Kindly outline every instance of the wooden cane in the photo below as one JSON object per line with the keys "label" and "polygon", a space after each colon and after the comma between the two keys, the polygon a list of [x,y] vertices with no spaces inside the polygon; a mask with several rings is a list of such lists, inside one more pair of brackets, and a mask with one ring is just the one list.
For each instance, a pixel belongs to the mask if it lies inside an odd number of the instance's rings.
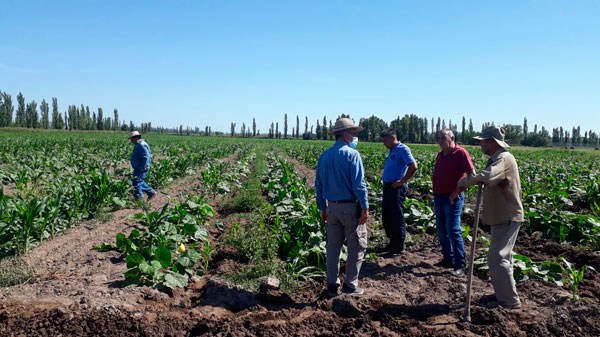
{"label": "wooden cane", "polygon": [[478,188],[477,199],[476,203],[474,225],[472,238],[472,242],[470,250],[470,261],[468,271],[467,291],[466,296],[466,309],[464,319],[464,321],[471,322],[471,314],[470,310],[471,304],[471,293],[472,281],[474,262],[474,257],[477,235],[479,219],[480,210],[480,206],[482,197],[483,185],[479,183]]}

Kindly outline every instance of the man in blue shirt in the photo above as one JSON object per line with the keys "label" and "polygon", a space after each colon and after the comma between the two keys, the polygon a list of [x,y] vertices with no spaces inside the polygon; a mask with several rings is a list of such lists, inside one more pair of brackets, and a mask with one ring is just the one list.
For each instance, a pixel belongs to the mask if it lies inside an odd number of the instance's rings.
{"label": "man in blue shirt", "polygon": [[362,262],[367,246],[367,232],[366,221],[369,215],[366,184],[364,178],[364,170],[360,154],[354,149],[358,141],[357,133],[364,128],[355,126],[353,121],[348,118],[339,118],[328,135],[335,135],[336,141],[334,145],[322,153],[318,160],[316,172],[315,186],[317,205],[321,212],[322,219],[326,222],[327,240],[326,252],[327,272],[327,292],[329,296],[337,296],[340,283],[338,276],[340,265],[340,257],[343,244],[346,240],[348,249],[345,278],[342,288],[342,292],[348,294],[363,294],[363,289],[358,286],[358,277]]}
{"label": "man in blue shirt", "polygon": [[417,169],[417,164],[408,147],[397,140],[396,131],[389,129],[382,132],[380,136],[385,147],[389,150],[389,154],[386,160],[382,176],[383,188],[382,215],[382,220],[386,235],[391,240],[387,249],[392,256],[396,256],[405,252],[404,245],[405,241],[406,229],[404,214],[404,202],[406,198],[407,188],[406,183],[413,175]]}
{"label": "man in blue shirt", "polygon": [[132,143],[135,144],[130,160],[133,170],[133,177],[132,182],[134,190],[134,197],[136,201],[143,201],[143,193],[145,192],[148,196],[148,200],[150,200],[155,196],[156,192],[146,184],[145,179],[147,178],[149,170],[151,166],[151,153],[148,144],[142,139],[141,134],[137,131],[132,131],[129,138]]}

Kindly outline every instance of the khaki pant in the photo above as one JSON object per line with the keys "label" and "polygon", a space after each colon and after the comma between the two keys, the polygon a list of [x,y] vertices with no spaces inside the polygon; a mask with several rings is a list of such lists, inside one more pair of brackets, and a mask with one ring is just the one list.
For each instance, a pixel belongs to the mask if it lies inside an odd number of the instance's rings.
{"label": "khaki pant", "polygon": [[354,290],[358,285],[358,277],[367,245],[367,231],[366,224],[359,225],[356,216],[356,204],[352,203],[340,203],[342,204],[329,203],[327,210],[327,243],[326,250],[327,272],[327,281],[328,285],[339,285],[340,283],[338,276],[340,267],[340,257],[343,244],[346,241],[348,249],[348,254],[346,263],[345,284]]}
{"label": "khaki pant", "polygon": [[491,225],[491,243],[487,254],[490,276],[494,291],[499,304],[512,305],[520,303],[519,297],[516,291],[516,287],[513,275],[512,254],[512,250],[515,244],[519,230],[520,222],[511,221],[507,223],[498,225]]}

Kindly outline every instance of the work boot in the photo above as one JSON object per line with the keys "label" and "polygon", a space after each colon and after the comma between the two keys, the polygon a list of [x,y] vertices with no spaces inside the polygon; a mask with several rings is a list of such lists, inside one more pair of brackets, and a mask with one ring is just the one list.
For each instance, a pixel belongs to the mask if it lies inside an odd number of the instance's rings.
{"label": "work boot", "polygon": [[149,201],[155,197],[156,196],[156,192],[151,192],[153,193],[148,193],[147,201]]}
{"label": "work boot", "polygon": [[454,266],[453,262],[449,260],[443,259],[442,260],[435,264],[433,265],[437,267],[448,268],[453,268]]}
{"label": "work boot", "polygon": [[327,295],[330,297],[336,297],[338,294],[338,287],[340,287],[336,284],[332,285],[328,285],[327,288]]}

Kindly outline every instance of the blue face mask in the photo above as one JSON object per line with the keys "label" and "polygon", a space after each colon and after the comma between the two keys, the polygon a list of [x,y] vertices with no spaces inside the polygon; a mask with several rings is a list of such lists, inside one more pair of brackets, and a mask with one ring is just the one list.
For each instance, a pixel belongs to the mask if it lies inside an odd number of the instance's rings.
{"label": "blue face mask", "polygon": [[358,137],[353,137],[352,141],[348,144],[351,148],[355,149],[357,147],[358,141]]}

